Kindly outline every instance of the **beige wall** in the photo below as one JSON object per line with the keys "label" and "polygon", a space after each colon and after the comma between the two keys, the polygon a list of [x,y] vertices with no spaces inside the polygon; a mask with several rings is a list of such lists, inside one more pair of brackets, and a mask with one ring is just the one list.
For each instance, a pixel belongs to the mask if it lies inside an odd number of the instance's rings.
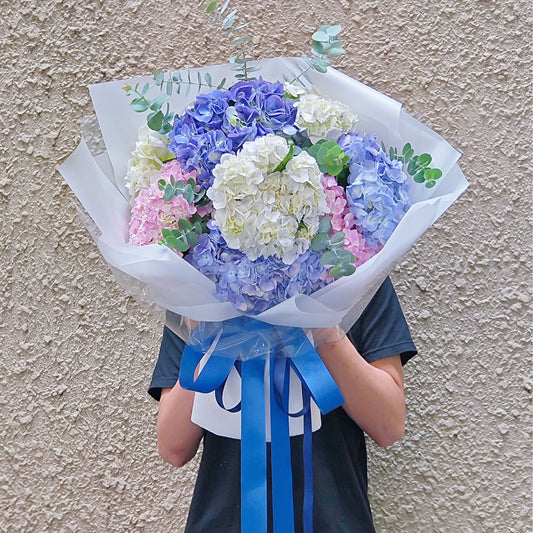
{"label": "beige wall", "polygon": [[[370,491],[379,532],[531,532],[531,357],[530,353],[531,209],[531,13],[526,0],[341,1],[255,2],[239,1],[234,4],[254,16],[255,33],[263,33],[262,57],[305,52],[311,31],[323,23],[342,22],[348,53],[337,63],[345,72],[394,97],[463,152],[462,165],[472,187],[405,257],[393,276],[421,354],[407,366],[408,427],[405,439],[385,451],[370,445]],[[148,73],[154,68],[193,66],[226,61],[227,54],[189,2],[164,0],[0,1],[0,250],[0,531],[43,532],[182,531],[197,464],[178,471],[158,458],[155,440],[156,404],[145,394],[161,336],[161,323],[123,294],[76,215],[73,196],[55,168],[77,145],[79,120],[91,112],[86,84]]]}

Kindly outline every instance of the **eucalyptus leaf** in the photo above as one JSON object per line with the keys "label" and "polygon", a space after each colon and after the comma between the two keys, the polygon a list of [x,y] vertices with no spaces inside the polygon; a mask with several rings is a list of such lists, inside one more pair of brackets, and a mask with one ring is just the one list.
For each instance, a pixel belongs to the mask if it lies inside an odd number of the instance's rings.
{"label": "eucalyptus leaf", "polygon": [[344,232],[340,231],[331,236],[330,241],[331,243],[335,244],[341,242],[343,242],[345,236]]}
{"label": "eucalyptus leaf", "polygon": [[322,255],[320,259],[320,263],[322,266],[329,265],[336,265],[337,263],[337,254],[331,251],[327,251],[322,254]]}
{"label": "eucalyptus leaf", "polygon": [[327,26],[326,29],[327,34],[331,37],[337,37],[337,35],[341,32],[342,26],[338,25],[334,25],[330,26]]}
{"label": "eucalyptus leaf", "polygon": [[137,98],[139,99],[135,99],[131,102],[130,106],[134,111],[139,112],[143,112],[149,109],[149,103],[143,98]]}
{"label": "eucalyptus leaf", "polygon": [[325,217],[320,218],[319,223],[318,233],[321,234],[328,234],[331,229],[331,217],[327,216],[323,216]]}
{"label": "eucalyptus leaf", "polygon": [[312,38],[314,41],[325,42],[329,42],[329,35],[325,32],[321,30],[317,30],[316,32],[312,34]]}
{"label": "eucalyptus leaf", "polygon": [[329,275],[333,278],[336,279],[343,276],[343,270],[341,266],[334,266],[328,270]]}
{"label": "eucalyptus leaf", "polygon": [[422,153],[424,154],[419,155],[417,159],[417,164],[422,167],[426,167],[431,163],[432,159],[431,155],[426,153]]}
{"label": "eucalyptus leaf", "polygon": [[325,249],[327,245],[328,239],[328,237],[326,233],[318,233],[311,241],[311,249],[314,251],[321,251]]}
{"label": "eucalyptus leaf", "polygon": [[212,0],[205,6],[205,10],[208,14],[209,13],[213,12],[216,8],[218,3],[217,0]]}

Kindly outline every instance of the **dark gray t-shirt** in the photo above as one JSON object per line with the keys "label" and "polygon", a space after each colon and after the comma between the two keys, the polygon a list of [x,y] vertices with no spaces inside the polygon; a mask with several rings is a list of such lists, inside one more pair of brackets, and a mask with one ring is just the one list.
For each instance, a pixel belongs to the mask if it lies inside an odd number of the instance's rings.
{"label": "dark gray t-shirt", "polygon": [[[314,529],[317,533],[371,533],[375,531],[367,495],[367,460],[364,433],[346,414],[341,407],[323,416],[321,429],[313,433]],[[240,533],[240,441],[205,432],[203,452],[185,533]],[[361,316],[348,333],[349,338],[362,356],[370,362],[400,353],[403,364],[417,353],[391,281],[387,278]],[[184,343],[165,326],[159,356],[149,390],[150,395],[158,401],[162,388],[173,387],[177,380]],[[302,532],[303,481],[302,436],[291,437],[295,517],[295,533]],[[270,511],[271,506],[269,501],[269,533],[271,529]]]}

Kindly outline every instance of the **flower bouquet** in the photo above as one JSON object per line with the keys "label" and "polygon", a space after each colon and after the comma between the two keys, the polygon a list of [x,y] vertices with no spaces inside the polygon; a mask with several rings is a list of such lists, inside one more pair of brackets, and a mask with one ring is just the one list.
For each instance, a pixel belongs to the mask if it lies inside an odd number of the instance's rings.
{"label": "flower bouquet", "polygon": [[[325,26],[313,35],[313,57],[272,59],[250,63],[247,37],[233,41],[242,51],[228,64],[166,74],[157,71],[153,77],[92,85],[90,90],[107,151],[93,158],[85,141],[59,169],[99,230],[92,234],[110,267],[137,280],[129,286],[142,286],[142,297],[168,310],[169,325],[188,341],[180,371],[181,386],[197,391],[192,420],[216,434],[242,439],[242,531],[266,531],[266,441],[271,441],[273,471],[286,473],[273,480],[273,491],[291,484],[289,435],[304,433],[306,450],[310,450],[310,432],[320,426],[320,415],[342,404],[344,400],[312,345],[313,335],[305,329],[338,326],[345,332],[355,321],[395,264],[420,236],[462,193],[468,185],[457,163],[459,155],[447,142],[403,111],[400,104],[328,66],[330,58],[342,53],[338,26]],[[279,531],[293,531],[292,499],[273,498]],[[231,30],[234,12],[220,20]],[[186,332],[182,325],[199,324]],[[306,475],[313,471],[306,463]]]}

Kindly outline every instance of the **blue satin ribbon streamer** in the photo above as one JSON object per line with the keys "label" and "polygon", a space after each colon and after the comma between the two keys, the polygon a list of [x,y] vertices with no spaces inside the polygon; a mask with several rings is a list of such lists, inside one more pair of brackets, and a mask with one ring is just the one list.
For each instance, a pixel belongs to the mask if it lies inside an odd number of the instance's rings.
{"label": "blue satin ribbon streamer", "polygon": [[[310,396],[314,399],[321,412],[325,414],[343,403],[344,399],[321,359],[302,329],[274,326],[246,317],[240,317],[220,323],[203,323],[203,327],[196,329],[183,353],[179,378],[182,388],[204,393],[215,391],[216,402],[223,408],[231,412],[241,411],[241,533],[267,533],[267,460],[264,382],[266,361],[270,366],[270,400],[273,527],[274,533],[294,533],[294,517],[289,425],[289,417],[304,417],[303,455],[304,471],[304,506],[303,513],[304,533],[313,533],[313,495],[312,434]],[[229,408],[224,405],[223,392],[229,373],[234,366],[242,378],[241,403]],[[302,383],[302,409],[294,413],[289,412],[290,371],[291,367]],[[195,379],[196,369],[206,353],[211,354]]]}

